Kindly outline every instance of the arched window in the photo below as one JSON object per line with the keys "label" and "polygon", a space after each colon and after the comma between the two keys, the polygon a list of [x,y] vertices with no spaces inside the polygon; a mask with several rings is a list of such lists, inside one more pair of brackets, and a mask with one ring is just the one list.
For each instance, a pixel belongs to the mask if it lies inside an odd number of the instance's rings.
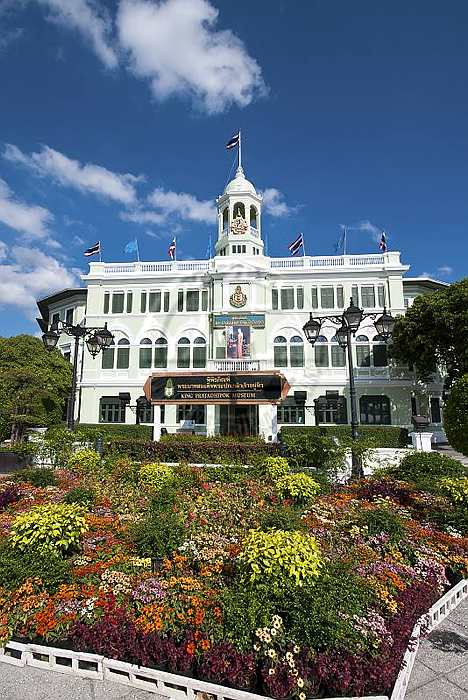
{"label": "arched window", "polygon": [[315,366],[320,368],[321,367],[329,367],[329,358],[328,341],[326,337],[320,334],[317,339],[314,348]]}
{"label": "arched window", "polygon": [[373,363],[374,367],[384,367],[388,366],[388,359],[387,346],[385,341],[383,337],[378,335],[373,338]]}
{"label": "arched window", "polygon": [[290,354],[290,363],[291,367],[304,367],[304,346],[302,337],[296,335],[291,337],[290,342],[290,346],[289,350]]}
{"label": "arched window", "polygon": [[102,369],[114,369],[114,361],[115,351],[114,340],[109,347],[103,348],[102,353]]}
{"label": "arched window", "polygon": [[152,342],[149,338],[145,338],[140,341],[139,358],[139,368],[143,369],[147,369],[151,368],[152,364]]}
{"label": "arched window", "polygon": [[258,217],[257,210],[255,206],[251,205],[250,208],[250,226],[256,229],[258,228]]}
{"label": "arched window", "polygon": [[388,396],[382,395],[375,396],[360,396],[360,423],[364,424],[391,425],[390,401]]}
{"label": "arched window", "polygon": [[227,206],[223,211],[222,218],[222,224],[223,232],[227,232],[228,226],[229,210]]}
{"label": "arched window", "polygon": [[178,340],[177,355],[177,368],[190,368],[190,341],[188,337],[183,337]]}
{"label": "arched window", "polygon": [[370,367],[370,349],[369,340],[366,335],[358,335],[356,338],[356,362],[358,367]]}
{"label": "arched window", "polygon": [[331,361],[332,367],[346,367],[346,358],[345,349],[338,344],[338,340],[335,334],[331,340]]}
{"label": "arched window", "polygon": [[193,368],[204,368],[206,365],[206,342],[204,338],[200,337],[196,337],[194,341],[193,354]]}
{"label": "arched window", "polygon": [[234,204],[233,213],[234,218],[241,216],[244,220],[245,218],[245,207],[243,203],[242,202],[238,202]]}
{"label": "arched window", "polygon": [[154,368],[167,368],[167,341],[164,337],[160,337],[155,341],[154,360]]}
{"label": "arched window", "polygon": [[274,340],[274,367],[287,367],[287,339],[283,336],[276,336]]}
{"label": "arched window", "polygon": [[117,346],[117,369],[129,369],[129,362],[130,344],[127,339],[123,338],[124,339],[119,340]]}

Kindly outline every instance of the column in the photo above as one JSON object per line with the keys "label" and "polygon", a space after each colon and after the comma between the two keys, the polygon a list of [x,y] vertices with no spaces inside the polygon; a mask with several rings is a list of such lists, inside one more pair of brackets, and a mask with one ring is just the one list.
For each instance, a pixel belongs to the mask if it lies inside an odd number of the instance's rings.
{"label": "column", "polygon": [[277,422],[277,408],[275,404],[261,404],[259,407],[259,434],[263,437],[266,442],[277,441],[277,435],[278,431]]}
{"label": "column", "polygon": [[206,431],[207,437],[213,437],[215,434],[215,404],[206,404]]}
{"label": "column", "polygon": [[153,441],[159,441],[161,437],[161,410],[160,405],[154,405],[154,412],[153,435]]}

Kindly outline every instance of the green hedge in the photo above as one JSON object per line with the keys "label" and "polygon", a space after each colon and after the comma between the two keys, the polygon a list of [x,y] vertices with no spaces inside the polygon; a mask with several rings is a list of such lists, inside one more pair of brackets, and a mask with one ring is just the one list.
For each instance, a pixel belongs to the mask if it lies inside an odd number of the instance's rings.
{"label": "green hedge", "polygon": [[151,440],[153,428],[151,425],[123,424],[89,424],[81,423],[76,426],[76,431],[80,433],[89,433],[92,439],[100,435],[106,440],[117,438],[133,438]]}
{"label": "green hedge", "polygon": [[[394,448],[407,447],[409,442],[407,429],[395,426],[378,426],[358,425],[358,436],[373,443],[372,446],[376,448]],[[281,432],[281,439],[286,446],[290,436],[301,434],[310,438],[326,436],[331,437],[346,441],[351,439],[351,425],[339,425],[335,426],[318,426],[282,427]]]}
{"label": "green hedge", "polygon": [[465,374],[452,385],[450,394],[444,409],[444,427],[447,438],[451,446],[468,457],[468,374]]}
{"label": "green hedge", "polygon": [[183,435],[166,435],[158,442],[133,439],[123,440],[112,440],[106,448],[110,451],[116,452],[121,456],[127,456],[138,461],[184,462],[195,463],[215,463],[252,464],[262,456],[277,456],[279,452],[278,445],[265,442],[256,438],[231,438],[219,437],[207,438],[199,436]]}

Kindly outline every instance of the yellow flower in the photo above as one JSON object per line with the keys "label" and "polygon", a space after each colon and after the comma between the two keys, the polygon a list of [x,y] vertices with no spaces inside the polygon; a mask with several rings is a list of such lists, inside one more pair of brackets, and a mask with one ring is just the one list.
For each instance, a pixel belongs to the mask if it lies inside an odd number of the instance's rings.
{"label": "yellow flower", "polygon": [[306,696],[305,693],[301,692],[299,695],[299,700],[306,700]]}
{"label": "yellow flower", "polygon": [[276,656],[276,651],[275,653],[274,649],[269,649],[268,652],[268,656],[271,658],[275,658]]}
{"label": "yellow flower", "polygon": [[298,687],[301,687],[301,689],[304,685],[304,680],[301,678],[297,678],[297,683]]}

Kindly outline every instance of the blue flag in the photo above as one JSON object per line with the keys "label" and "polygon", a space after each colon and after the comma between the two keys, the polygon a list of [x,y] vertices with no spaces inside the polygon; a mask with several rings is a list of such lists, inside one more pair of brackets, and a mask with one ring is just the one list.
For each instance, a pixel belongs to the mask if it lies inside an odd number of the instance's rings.
{"label": "blue flag", "polygon": [[138,248],[136,238],[135,240],[128,242],[125,247],[124,250],[125,253],[130,253],[137,252]]}

